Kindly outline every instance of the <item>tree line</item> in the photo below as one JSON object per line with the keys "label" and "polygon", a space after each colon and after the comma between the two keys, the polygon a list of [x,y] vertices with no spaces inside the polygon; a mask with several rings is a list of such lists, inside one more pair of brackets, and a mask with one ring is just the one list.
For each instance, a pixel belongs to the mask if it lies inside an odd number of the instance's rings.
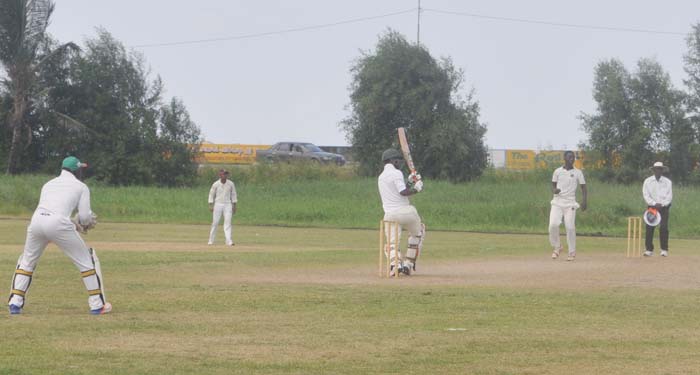
{"label": "tree line", "polygon": [[686,39],[687,53],[683,56],[684,68],[687,76],[684,80],[685,90],[674,87],[670,76],[656,60],[648,58],[639,59],[635,70],[631,72],[617,59],[602,60],[595,68],[593,94],[598,107],[594,114],[581,114],[582,127],[588,138],[580,145],[586,152],[587,166],[594,170],[603,180],[622,182],[635,182],[648,173],[649,166],[658,159],[669,165],[673,179],[681,182],[700,183],[700,23],[693,26]]}
{"label": "tree line", "polygon": [[[462,181],[478,178],[487,166],[487,149],[483,141],[487,128],[479,119],[479,106],[472,93],[461,94],[464,72],[455,68],[450,58],[435,60],[424,46],[409,43],[402,35],[391,30],[381,37],[374,52],[365,52],[351,68],[353,79],[350,90],[351,116],[341,123],[360,166],[360,173],[367,175],[376,174],[382,149],[396,146],[396,127],[409,128],[414,161],[421,172],[428,177]],[[598,108],[593,114],[581,113],[580,120],[587,137],[579,146],[585,153],[586,169],[603,180],[627,183],[636,182],[649,173],[648,168],[654,161],[661,160],[670,166],[672,176],[676,181],[700,183],[700,24],[695,24],[686,39],[688,50],[683,59],[687,75],[684,90],[674,87],[670,76],[656,60],[648,58],[639,59],[635,72],[630,73],[618,59],[603,60],[595,67],[593,96]]]}
{"label": "tree line", "polygon": [[[194,159],[200,141],[200,130],[190,118],[184,103],[176,98],[164,99],[161,78],[152,78],[142,55],[128,50],[105,30],[99,28],[94,38],[86,40],[83,47],[54,40],[45,32],[55,3],[50,0],[2,0],[0,4],[0,62],[4,70],[0,92],[0,165],[8,174],[55,171],[57,161],[68,155],[77,155],[95,166],[87,174],[109,184],[124,185],[134,184],[176,186],[190,184],[196,176],[197,166]],[[487,166],[486,125],[481,122],[479,104],[472,91],[463,91],[464,73],[448,58],[435,59],[425,46],[408,42],[400,33],[390,30],[380,36],[375,51],[363,52],[351,66],[350,115],[339,124],[350,143],[361,175],[376,175],[381,169],[380,156],[385,149],[398,146],[396,128],[407,128],[414,161],[424,177],[460,182],[479,178]],[[661,160],[670,165],[674,180],[700,182],[700,24],[696,24],[687,38],[685,91],[674,87],[668,73],[654,59],[641,59],[632,73],[617,59],[602,61],[595,67],[593,97],[597,104],[596,112],[580,114],[581,125],[587,137],[580,146],[586,153],[586,167],[605,180],[624,182],[638,181],[654,160]]]}
{"label": "tree line", "polygon": [[463,93],[464,71],[455,67],[449,58],[435,59],[424,46],[408,42],[404,36],[395,31],[390,30],[381,36],[374,52],[364,52],[351,68],[353,78],[350,89],[351,115],[340,124],[352,146],[354,159],[359,162],[359,172],[364,175],[376,175],[382,168],[381,153],[389,147],[398,148],[397,127],[407,128],[412,157],[420,174],[429,178],[450,180],[455,182],[472,180],[479,177],[487,166],[488,151],[484,141],[486,126],[479,121],[480,110],[472,92]]}
{"label": "tree line", "polygon": [[105,30],[98,28],[96,37],[86,40],[82,48],[73,43],[61,44],[45,32],[55,4],[47,0],[2,0],[0,4],[0,61],[4,70],[0,92],[0,166],[9,174],[28,172],[55,172],[62,158],[73,154],[95,167],[87,170],[88,175],[110,184],[121,185],[135,184],[173,186],[190,184],[196,176],[196,165],[193,161],[200,139],[200,130],[191,119],[183,102],[175,97],[167,100],[163,97],[163,85],[159,76],[153,79],[141,54],[128,50]]}

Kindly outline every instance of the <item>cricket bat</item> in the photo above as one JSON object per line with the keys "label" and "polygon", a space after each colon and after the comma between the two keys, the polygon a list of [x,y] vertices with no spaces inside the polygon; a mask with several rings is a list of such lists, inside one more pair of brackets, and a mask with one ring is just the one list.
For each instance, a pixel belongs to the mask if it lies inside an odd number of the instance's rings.
{"label": "cricket bat", "polygon": [[400,146],[402,152],[408,168],[412,174],[417,175],[416,169],[411,156],[409,144],[407,138],[405,129],[401,126],[398,130],[398,135]]}

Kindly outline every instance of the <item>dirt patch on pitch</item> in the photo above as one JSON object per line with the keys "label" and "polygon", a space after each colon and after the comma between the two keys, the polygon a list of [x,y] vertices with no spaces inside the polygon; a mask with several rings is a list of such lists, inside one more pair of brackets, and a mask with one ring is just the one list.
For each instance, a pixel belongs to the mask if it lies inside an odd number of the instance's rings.
{"label": "dirt patch on pitch", "polygon": [[582,290],[591,289],[606,289],[617,287],[644,287],[675,290],[700,289],[700,277],[697,270],[700,269],[700,256],[690,256],[684,255],[662,258],[657,256],[650,258],[628,259],[622,256],[599,254],[576,258],[574,262],[568,262],[564,259],[554,260],[547,257],[508,257],[488,259],[463,260],[446,263],[422,263],[417,272],[409,277],[389,280],[379,278],[377,266],[341,269],[333,268],[325,268],[264,271],[258,270],[237,270],[237,274],[221,275],[211,275],[216,283],[221,282],[341,284],[384,284],[393,283],[417,285],[482,286],[534,289]]}
{"label": "dirt patch on pitch", "polygon": [[700,278],[697,271],[700,266],[700,256],[680,256],[664,258],[660,257],[629,259],[619,255],[596,254],[580,257],[570,263],[564,259],[554,260],[547,257],[533,258],[505,258],[485,260],[481,259],[472,262],[437,264],[426,267],[425,273],[411,276],[411,280],[423,280],[427,283],[460,284],[487,286],[559,289],[592,289],[616,287],[648,287],[666,289],[700,289]]}
{"label": "dirt patch on pitch", "polygon": [[[312,265],[297,265],[287,268],[272,264],[268,266],[261,264],[254,265],[232,264],[225,273],[211,272],[203,276],[202,282],[216,285],[238,283],[354,284],[367,285],[430,285],[497,287],[532,289],[581,290],[635,287],[674,290],[687,290],[700,289],[700,255],[674,254],[664,259],[656,253],[654,257],[629,259],[619,254],[589,253],[581,254],[574,262],[567,262],[565,257],[553,261],[545,253],[541,256],[510,256],[460,259],[454,261],[436,262],[425,259],[420,262],[418,271],[409,277],[389,280],[379,277],[376,263],[348,266],[316,264]],[[90,244],[101,251],[132,252],[199,252],[203,253],[230,252],[241,253],[252,252],[294,252],[300,249],[292,247],[272,247],[261,244],[248,244],[229,247],[222,244],[212,246],[182,242],[121,242],[95,241]],[[18,253],[18,245],[0,245],[0,251]]]}

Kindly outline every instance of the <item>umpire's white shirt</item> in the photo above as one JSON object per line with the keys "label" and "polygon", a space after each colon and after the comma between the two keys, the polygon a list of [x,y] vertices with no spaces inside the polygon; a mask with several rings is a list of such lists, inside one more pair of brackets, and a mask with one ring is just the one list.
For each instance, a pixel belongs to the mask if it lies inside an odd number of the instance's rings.
{"label": "umpire's white shirt", "polygon": [[403,196],[399,193],[406,189],[403,173],[399,170],[395,168],[393,164],[389,163],[384,165],[384,170],[380,175],[378,179],[378,186],[380,195],[385,213],[390,213],[395,211],[404,207],[410,206],[410,202],[408,196]]}
{"label": "umpire's white shirt", "polygon": [[654,176],[650,176],[644,181],[643,188],[643,196],[648,206],[655,206],[658,202],[664,206],[670,205],[672,201],[672,184],[671,180],[663,176],[662,175],[658,181]]}
{"label": "umpire's white shirt", "polygon": [[565,169],[563,166],[555,170],[552,177],[552,181],[560,191],[557,195],[556,193],[551,203],[555,205],[566,207],[578,207],[576,200],[576,191],[578,186],[586,183],[582,171],[574,167],[570,170]]}
{"label": "umpire's white shirt", "polygon": [[210,190],[208,199],[208,203],[218,203],[227,204],[237,203],[237,195],[234,183],[230,180],[227,179],[226,183],[222,184],[220,180],[215,181],[212,186]]}
{"label": "umpire's white shirt", "polygon": [[37,207],[37,211],[45,210],[49,212],[69,219],[76,206],[78,209],[78,216],[81,223],[86,224],[91,221],[90,192],[87,186],[76,178],[73,174],[63,169],[60,175],[46,183],[42,188],[39,203]]}

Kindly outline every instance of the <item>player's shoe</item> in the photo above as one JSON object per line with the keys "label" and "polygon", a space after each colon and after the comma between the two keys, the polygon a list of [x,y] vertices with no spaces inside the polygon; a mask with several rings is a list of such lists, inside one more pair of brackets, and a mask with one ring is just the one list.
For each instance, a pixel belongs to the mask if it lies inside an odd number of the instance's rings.
{"label": "player's shoe", "polygon": [[208,245],[213,245],[213,241],[212,243],[211,241],[206,244]]}
{"label": "player's shoe", "polygon": [[226,244],[228,245],[226,246],[232,246],[236,245],[232,242],[230,242]]}
{"label": "player's shoe", "polygon": [[410,269],[407,267],[403,265],[399,265],[397,269],[393,263],[390,267],[390,270],[389,277],[393,277],[397,275],[396,274],[397,270],[399,274],[411,275],[410,274]]}
{"label": "player's shoe", "polygon": [[663,257],[667,257],[668,255],[668,251],[666,250],[661,250],[660,255]]}
{"label": "player's shoe", "polygon": [[23,309],[19,306],[12,304],[9,305],[9,310],[10,314],[14,315],[21,314],[22,310]]}
{"label": "player's shoe", "polygon": [[650,250],[646,250],[643,255],[646,257],[651,257],[653,254],[654,253]]}
{"label": "player's shoe", "polygon": [[567,260],[568,261],[574,261],[575,259],[575,254],[570,254],[572,255],[568,255]]}
{"label": "player's shoe", "polygon": [[95,315],[101,315],[110,313],[112,311],[112,307],[111,303],[107,302],[100,308],[91,310],[90,313],[90,314]]}
{"label": "player's shoe", "polygon": [[554,249],[552,255],[552,259],[557,259],[559,257],[560,251],[562,249]]}

